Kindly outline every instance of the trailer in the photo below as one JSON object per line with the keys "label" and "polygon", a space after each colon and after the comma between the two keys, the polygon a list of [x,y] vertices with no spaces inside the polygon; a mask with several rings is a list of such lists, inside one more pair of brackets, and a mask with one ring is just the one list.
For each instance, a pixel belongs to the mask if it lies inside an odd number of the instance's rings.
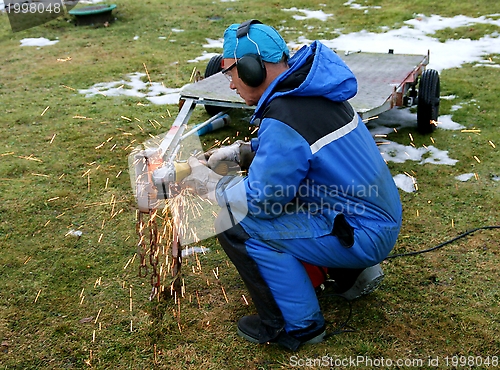
{"label": "trailer", "polygon": [[[396,107],[402,107],[417,106],[417,130],[423,134],[432,132],[436,127],[439,109],[440,82],[438,72],[431,69],[426,69],[429,59],[429,53],[425,55],[395,54],[392,49],[387,53],[348,52],[340,51],[335,51],[352,71],[358,80],[358,93],[349,101],[364,121]],[[211,58],[207,65],[203,79],[187,86],[182,89],[180,95],[182,101],[190,100],[194,104],[203,104],[210,115],[217,114],[221,109],[233,108],[254,109],[245,104],[242,98],[229,88],[228,82],[221,73],[221,54]]]}

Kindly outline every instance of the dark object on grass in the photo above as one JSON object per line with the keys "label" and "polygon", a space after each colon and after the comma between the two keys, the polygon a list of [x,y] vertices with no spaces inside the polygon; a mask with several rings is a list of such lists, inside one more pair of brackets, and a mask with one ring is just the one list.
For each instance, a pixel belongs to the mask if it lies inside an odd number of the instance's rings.
{"label": "dark object on grass", "polygon": [[101,24],[104,25],[109,24],[112,20],[112,12],[116,7],[115,3],[111,5],[101,5],[84,7],[70,10],[69,13],[75,17],[76,21],[76,25],[97,25]]}

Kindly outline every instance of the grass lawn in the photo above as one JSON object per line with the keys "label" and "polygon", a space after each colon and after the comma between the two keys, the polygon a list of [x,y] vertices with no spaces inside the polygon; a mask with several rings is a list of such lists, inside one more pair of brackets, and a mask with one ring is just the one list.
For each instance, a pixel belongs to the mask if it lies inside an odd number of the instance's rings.
{"label": "grass lawn", "polygon": [[[11,369],[284,369],[296,367],[329,368],[351,358],[362,368],[384,367],[459,368],[497,366],[500,354],[499,229],[481,230],[433,252],[384,261],[385,281],[376,293],[352,303],[351,331],[329,337],[325,342],[291,353],[271,345],[255,346],[236,335],[236,321],[243,315],[256,313],[236,270],[213,237],[197,243],[211,251],[183,259],[184,296],[149,302],[151,279],[138,277],[136,210],[128,169],[128,155],[138,144],[169,130],[179,110],[176,104],[152,104],[146,97],[98,94],[89,98],[78,92],[95,84],[129,80],[131,74],[142,72],[143,94],[151,81],[176,90],[189,82],[197,70],[203,74],[208,59],[188,63],[205,53],[222,51],[203,47],[209,40],[219,40],[228,25],[252,18],[283,28],[285,40],[332,38],[358,31],[383,32],[382,26],[395,30],[420,14],[452,17],[461,14],[477,18],[494,13],[490,0],[448,1],[359,0],[358,5],[378,7],[364,11],[346,5],[345,0],[236,1],[116,0],[115,20],[108,26],[75,26],[69,14],[43,25],[13,33],[6,13],[0,15],[0,368]],[[467,65],[441,71],[441,96],[456,96],[453,100],[442,99],[440,112],[466,127],[465,131],[436,130],[431,136],[420,135],[408,127],[391,134],[391,141],[418,147],[434,145],[459,161],[453,166],[388,162],[393,174],[408,172],[418,180],[418,192],[400,192],[404,210],[403,226],[394,254],[430,248],[473,228],[499,224],[500,184],[500,133],[498,121],[499,69]],[[243,139],[253,135],[247,120],[250,111],[231,111],[232,125],[202,138],[206,149],[224,138]],[[492,35],[491,43],[498,43],[499,26],[479,24],[441,30],[435,35],[441,42]],[[331,333],[348,318],[350,306],[337,298],[324,295],[320,300]],[[293,12],[282,11],[296,7],[334,15],[326,22],[318,19],[296,20]],[[20,46],[20,40],[41,37],[59,42],[42,47]],[[189,123],[199,123],[209,117],[201,106],[195,110]],[[474,172],[474,178],[461,183],[454,176]],[[498,66],[500,54],[484,55]]]}

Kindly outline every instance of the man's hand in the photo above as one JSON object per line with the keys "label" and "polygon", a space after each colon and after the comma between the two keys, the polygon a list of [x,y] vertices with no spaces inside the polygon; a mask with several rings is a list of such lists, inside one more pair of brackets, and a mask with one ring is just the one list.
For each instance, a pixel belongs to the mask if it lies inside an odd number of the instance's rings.
{"label": "man's hand", "polygon": [[243,142],[242,140],[238,140],[230,145],[219,148],[207,153],[208,155],[208,166],[213,169],[217,167],[217,165],[221,162],[227,161],[232,162],[239,164],[240,156],[240,147]]}
{"label": "man's hand", "polygon": [[203,198],[208,199],[213,202],[216,202],[215,193],[215,188],[218,182],[222,177],[206,166],[195,157],[191,156],[188,160],[188,163],[191,168],[191,174],[184,179],[181,183],[184,186],[192,189],[192,190]]}
{"label": "man's hand", "polygon": [[251,146],[249,142],[245,142],[241,140],[237,140],[236,142],[228,146],[222,147],[205,153],[205,157],[207,160],[208,167],[212,169],[216,169],[220,163],[229,162],[237,164],[241,169],[246,170],[249,166],[253,158],[253,154],[251,151]]}

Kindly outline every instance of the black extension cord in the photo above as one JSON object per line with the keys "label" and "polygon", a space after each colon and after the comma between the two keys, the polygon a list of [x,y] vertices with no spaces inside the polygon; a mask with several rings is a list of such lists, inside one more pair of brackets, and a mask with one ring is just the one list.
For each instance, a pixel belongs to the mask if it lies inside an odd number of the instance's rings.
{"label": "black extension cord", "polygon": [[[433,247],[423,250],[411,252],[397,254],[393,254],[386,257],[385,260],[393,259],[397,257],[410,256],[421,254],[433,251],[441,248],[473,233],[480,230],[493,229],[499,229],[500,225],[494,225],[490,226],[485,226],[476,228],[465,232],[453,238],[439,244]],[[325,339],[332,336],[347,332],[353,332],[357,330],[348,323],[351,319],[353,310],[351,301],[346,300],[349,306],[349,310],[347,319],[342,323],[332,332],[325,335]],[[334,296],[344,298],[338,294],[326,294],[322,297],[329,297]]]}
{"label": "black extension cord", "polygon": [[496,229],[500,228],[500,225],[494,225],[492,226],[485,226],[476,228],[465,232],[453,238],[428,249],[417,251],[390,255],[385,258],[386,260],[398,257],[409,256],[425,253],[439,249],[458,240],[475,232],[479,230],[492,229]]}

